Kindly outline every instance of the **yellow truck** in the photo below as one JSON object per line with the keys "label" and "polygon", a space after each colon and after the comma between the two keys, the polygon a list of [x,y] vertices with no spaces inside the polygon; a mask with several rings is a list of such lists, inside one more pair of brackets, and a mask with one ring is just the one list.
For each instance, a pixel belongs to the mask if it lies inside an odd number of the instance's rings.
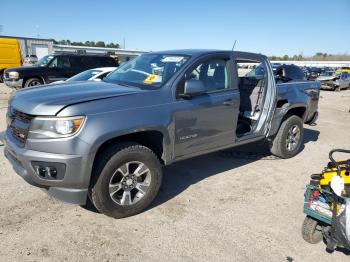
{"label": "yellow truck", "polygon": [[3,76],[4,70],[8,68],[17,67],[22,65],[22,60],[20,46],[19,41],[15,39],[4,38],[0,38],[0,82],[3,82]]}

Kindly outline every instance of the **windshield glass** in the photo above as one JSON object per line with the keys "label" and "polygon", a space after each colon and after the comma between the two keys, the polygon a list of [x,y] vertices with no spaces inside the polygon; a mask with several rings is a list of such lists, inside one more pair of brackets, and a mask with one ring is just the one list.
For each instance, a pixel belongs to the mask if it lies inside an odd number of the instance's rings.
{"label": "windshield glass", "polygon": [[80,73],[66,80],[67,81],[86,81],[93,77],[94,76],[101,73],[103,71],[99,70],[87,70],[85,71]]}
{"label": "windshield glass", "polygon": [[38,66],[43,67],[47,65],[54,57],[55,56],[45,56],[41,58],[36,64]]}
{"label": "windshield glass", "polygon": [[112,82],[134,86],[150,88],[148,87],[154,87],[159,88],[169,80],[183,65],[189,58],[189,56],[180,55],[162,54],[144,54],[124,64],[105,78],[104,81],[108,82]]}

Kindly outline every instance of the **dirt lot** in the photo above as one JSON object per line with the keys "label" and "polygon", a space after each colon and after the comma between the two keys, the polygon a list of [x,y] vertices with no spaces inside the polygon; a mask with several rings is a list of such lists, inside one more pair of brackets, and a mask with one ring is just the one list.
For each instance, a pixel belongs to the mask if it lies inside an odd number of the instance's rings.
{"label": "dirt lot", "polygon": [[[320,103],[320,118],[317,126],[306,126],[305,135],[305,147],[297,157],[287,160],[279,160],[267,158],[259,159],[259,155],[234,154],[230,156],[216,153],[175,164],[164,169],[165,176],[161,193],[151,208],[140,215],[120,220],[115,220],[79,207],[60,203],[50,198],[39,189],[30,186],[17,176],[3,156],[3,147],[0,147],[0,253],[1,261],[93,261],[231,261],[347,261],[350,257],[343,252],[325,253],[325,244],[310,245],[301,238],[301,225],[304,218],[302,211],[304,187],[308,182],[310,174],[320,171],[326,163],[329,150],[337,147],[350,149],[350,90],[339,92],[322,92]],[[5,129],[5,114],[9,90],[0,84],[0,132]]]}

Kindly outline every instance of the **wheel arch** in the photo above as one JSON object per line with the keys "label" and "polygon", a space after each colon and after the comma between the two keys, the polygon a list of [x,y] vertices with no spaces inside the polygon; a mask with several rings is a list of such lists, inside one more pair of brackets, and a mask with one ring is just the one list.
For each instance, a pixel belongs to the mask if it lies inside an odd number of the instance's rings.
{"label": "wheel arch", "polygon": [[44,78],[42,76],[38,75],[34,75],[32,76],[28,76],[23,78],[23,82],[22,87],[24,87],[27,80],[31,79],[32,78],[36,78],[40,79],[43,83],[44,84],[46,84],[46,82]]}
{"label": "wheel arch", "polygon": [[277,103],[277,106],[274,117],[271,123],[271,127],[268,134],[268,137],[275,135],[278,131],[281,125],[286,118],[291,115],[295,115],[301,118],[304,123],[304,121],[307,111],[307,109],[305,104],[296,104],[292,106],[287,106],[289,105],[288,100],[282,100]]}
{"label": "wheel arch", "polygon": [[166,157],[167,152],[166,151],[166,137],[162,131],[154,129],[150,130],[141,130],[133,132],[121,134],[117,136],[108,137],[99,142],[97,147],[94,149],[95,153],[93,159],[94,164],[97,158],[98,159],[99,155],[106,149],[119,143],[126,142],[133,142],[138,143],[150,149],[154,152],[161,162],[163,164],[167,162]]}

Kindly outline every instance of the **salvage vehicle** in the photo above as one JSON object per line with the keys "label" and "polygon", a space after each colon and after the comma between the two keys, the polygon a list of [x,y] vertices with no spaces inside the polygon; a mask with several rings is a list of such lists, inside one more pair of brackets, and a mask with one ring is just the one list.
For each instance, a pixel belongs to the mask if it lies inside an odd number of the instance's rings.
{"label": "salvage vehicle", "polygon": [[0,38],[0,82],[3,82],[3,78],[4,71],[8,68],[17,67],[22,65],[22,61],[20,45],[17,39]]}
{"label": "salvage vehicle", "polygon": [[33,66],[26,66],[9,69],[4,71],[4,81],[6,85],[17,89],[51,83],[56,81],[65,80],[85,70],[98,67],[117,67],[117,62],[112,58],[108,56],[73,54],[60,54],[56,55],[49,55],[42,58]]}
{"label": "salvage vehicle", "polygon": [[84,81],[100,81],[105,77],[111,72],[118,68],[116,67],[102,67],[100,68],[90,69],[82,72],[64,81],[58,81],[51,83],[54,84],[63,83],[67,82]]}
{"label": "salvage vehicle", "polygon": [[[66,202],[83,205],[91,202],[100,212],[112,217],[119,218],[137,214],[149,206],[159,191],[162,179],[162,166],[204,154],[262,140],[270,141],[271,153],[281,158],[291,158],[300,151],[303,143],[303,124],[315,123],[317,116],[320,82],[302,81],[276,84],[271,65],[265,55],[241,52],[204,50],[175,50],[144,54],[122,65],[100,82],[70,82],[60,85],[50,85],[19,90],[10,100],[7,115],[7,127],[4,138],[4,153],[16,172],[30,184],[45,189],[51,196]],[[241,64],[251,64],[250,72],[246,72]]]}
{"label": "salvage vehicle", "polygon": [[340,71],[336,71],[331,75],[323,75],[319,76],[316,80],[320,82],[321,82],[321,89],[337,91],[339,91],[343,89],[350,89],[350,75],[349,73]]}
{"label": "salvage vehicle", "polygon": [[307,80],[315,80],[322,72],[321,68],[313,67],[309,68],[311,67],[307,67],[305,68],[306,72],[305,73]]}

